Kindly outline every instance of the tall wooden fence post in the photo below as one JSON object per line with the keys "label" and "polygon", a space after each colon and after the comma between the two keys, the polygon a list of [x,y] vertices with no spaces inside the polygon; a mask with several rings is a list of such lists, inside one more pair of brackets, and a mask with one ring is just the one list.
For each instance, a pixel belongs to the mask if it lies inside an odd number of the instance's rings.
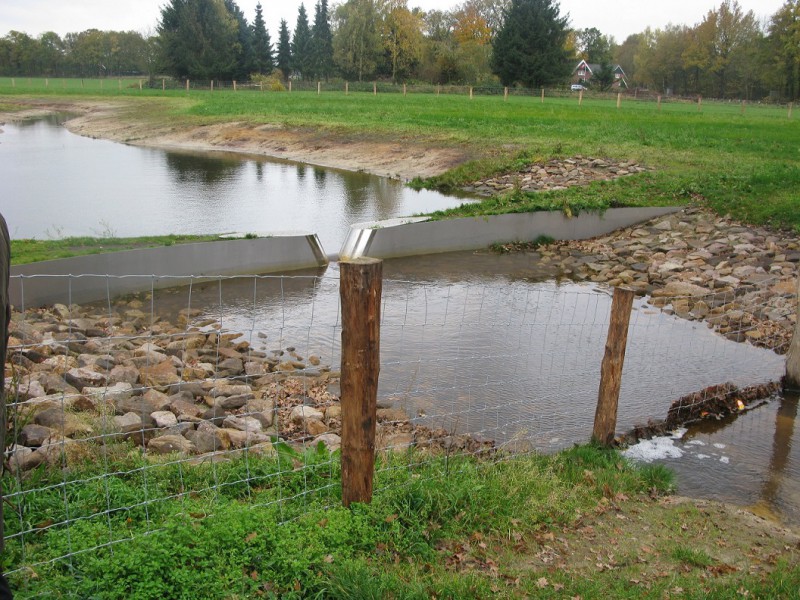
{"label": "tall wooden fence post", "polygon": [[604,356],[601,369],[601,378],[594,424],[593,437],[600,444],[608,446],[613,442],[616,425],[618,404],[631,310],[633,305],[634,293],[631,289],[615,288],[613,297],[610,322]]}
{"label": "tall wooden fence post", "polygon": [[317,94],[320,95],[321,95],[321,81],[318,81],[317,90]]}
{"label": "tall wooden fence post", "polygon": [[545,97],[545,90],[543,87],[541,90],[541,103],[544,103]]}
{"label": "tall wooden fence post", "polygon": [[509,92],[508,87],[504,87],[504,101],[507,101],[508,99]]}
{"label": "tall wooden fence post", "polygon": [[583,96],[583,90],[580,90],[579,93],[579,103],[578,101],[579,106],[582,106]]}
{"label": "tall wooden fence post", "polygon": [[349,82],[346,81],[345,84],[345,95],[349,95]]}
{"label": "tall wooden fence post", "polygon": [[162,92],[165,91],[165,78],[162,78]]}
{"label": "tall wooden fence post", "polygon": [[702,111],[702,96],[700,95],[699,94],[697,103],[698,107],[698,111]]}
{"label": "tall wooden fence post", "polygon": [[794,391],[800,391],[800,277],[798,277],[798,293],[797,320],[794,333],[787,356],[786,369],[785,388]]}
{"label": "tall wooden fence post", "polygon": [[238,91],[237,88],[237,81],[235,80],[233,80],[233,90],[234,92]]}
{"label": "tall wooden fence post", "polygon": [[474,96],[473,93],[473,87],[471,86],[469,86],[469,96],[470,100],[472,100]]}
{"label": "tall wooden fence post", "polygon": [[341,401],[342,419],[341,471],[342,475],[342,501],[345,508],[353,502],[370,502],[372,498],[375,451],[377,396],[380,362],[380,311],[382,288],[382,260],[370,258],[359,258],[340,262],[340,293],[342,317]]}
{"label": "tall wooden fence post", "polygon": [[186,92],[188,93],[190,90],[190,81],[188,78],[186,81]]}
{"label": "tall wooden fence post", "polygon": [[373,95],[377,96],[377,84],[375,81],[373,84]]}
{"label": "tall wooden fence post", "polygon": [[616,109],[620,109],[621,105],[621,101],[622,95],[623,94],[619,93],[617,95]]}

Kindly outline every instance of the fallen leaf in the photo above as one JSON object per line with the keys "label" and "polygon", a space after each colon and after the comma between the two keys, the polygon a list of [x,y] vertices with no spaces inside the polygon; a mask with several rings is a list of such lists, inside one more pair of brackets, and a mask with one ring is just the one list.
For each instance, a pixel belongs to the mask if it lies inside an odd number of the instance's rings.
{"label": "fallen leaf", "polygon": [[245,541],[247,543],[251,542],[252,541],[257,538],[257,533],[253,532],[246,536]]}
{"label": "fallen leaf", "polygon": [[549,583],[547,579],[543,577],[542,577],[538,579],[536,584],[538,588],[543,589],[547,587],[548,587]]}

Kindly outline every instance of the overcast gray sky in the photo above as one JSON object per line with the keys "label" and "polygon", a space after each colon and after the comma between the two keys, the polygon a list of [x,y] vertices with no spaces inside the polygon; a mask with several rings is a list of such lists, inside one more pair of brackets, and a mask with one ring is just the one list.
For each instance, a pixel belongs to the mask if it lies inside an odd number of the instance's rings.
{"label": "overcast gray sky", "polygon": [[[47,31],[54,31],[60,35],[95,28],[103,30],[135,30],[143,33],[154,32],[160,16],[160,9],[168,0],[1,0],[0,5],[0,37],[12,30],[22,31],[35,36]],[[569,13],[572,27],[579,29],[596,26],[602,33],[612,35],[621,43],[629,34],[641,32],[647,25],[654,28],[663,27],[669,23],[692,25],[699,23],[709,10],[718,6],[722,0],[608,0],[602,3],[595,0],[562,0],[560,4],[562,13]],[[275,41],[281,17],[287,20],[290,30],[294,27],[300,0],[262,0],[267,28]],[[768,18],[783,4],[783,0],[738,0],[744,10],[753,10],[758,18]],[[460,3],[455,0],[408,0],[409,7],[419,7],[424,10],[449,9]],[[250,22],[254,19],[256,0],[238,0],[238,4]],[[311,21],[313,16],[315,0],[306,0],[305,4]],[[329,4],[334,5],[336,0],[329,0]]]}

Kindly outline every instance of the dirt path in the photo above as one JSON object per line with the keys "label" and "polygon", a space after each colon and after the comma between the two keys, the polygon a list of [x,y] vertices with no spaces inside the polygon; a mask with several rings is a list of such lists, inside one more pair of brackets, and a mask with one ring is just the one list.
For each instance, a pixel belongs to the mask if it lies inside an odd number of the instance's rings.
{"label": "dirt path", "polygon": [[134,145],[172,150],[233,152],[249,155],[265,156],[325,167],[366,173],[403,180],[438,175],[468,159],[464,151],[452,148],[433,147],[412,141],[390,142],[366,135],[339,135],[314,129],[289,129],[277,124],[256,125],[244,122],[229,122],[197,126],[165,119],[162,112],[152,119],[144,118],[142,112],[131,108],[129,103],[104,101],[45,102],[37,100],[23,100],[25,108],[18,112],[0,113],[0,122],[32,118],[55,112],[69,112],[79,114],[64,124],[71,132],[88,137],[105,139]]}

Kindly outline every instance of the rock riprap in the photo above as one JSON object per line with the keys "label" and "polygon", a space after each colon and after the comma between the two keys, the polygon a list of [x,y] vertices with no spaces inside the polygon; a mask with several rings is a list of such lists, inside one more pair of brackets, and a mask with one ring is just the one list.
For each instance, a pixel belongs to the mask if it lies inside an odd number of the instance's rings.
{"label": "rock riprap", "polygon": [[585,185],[595,181],[608,181],[622,177],[653,170],[634,161],[620,161],[577,155],[567,159],[553,159],[545,163],[534,163],[521,170],[477,181],[463,188],[466,192],[482,196],[490,197],[517,189],[530,192],[537,191],[562,190],[572,186]]}
{"label": "rock riprap", "polygon": [[[592,239],[553,243],[530,251],[542,268],[557,277],[632,288],[641,295],[648,295],[650,304],[685,319],[703,321],[718,332],[735,341],[745,341],[782,353],[786,352],[795,328],[796,317],[798,264],[800,260],[800,242],[795,236],[764,228],[746,226],[698,207],[688,209]],[[511,251],[524,245],[508,244],[503,249]]]}
{"label": "rock riprap", "polygon": [[[232,455],[245,449],[252,453],[271,454],[275,438],[297,445],[324,443],[334,451],[341,443],[341,416],[339,374],[323,364],[320,356],[301,357],[291,346],[267,353],[253,349],[240,333],[223,332],[213,320],[192,324],[199,311],[182,311],[175,325],[158,319],[152,324],[143,316],[141,300],[119,303],[112,313],[88,306],[62,305],[13,314],[6,368],[6,389],[13,435],[8,436],[8,463],[14,471],[23,473],[44,464],[62,465],[73,457],[86,459],[101,445],[136,446],[148,456],[171,454],[193,457],[192,462]],[[435,450],[457,446],[474,452],[494,445],[415,425],[397,408],[378,412],[378,449],[404,449],[413,444]]]}

